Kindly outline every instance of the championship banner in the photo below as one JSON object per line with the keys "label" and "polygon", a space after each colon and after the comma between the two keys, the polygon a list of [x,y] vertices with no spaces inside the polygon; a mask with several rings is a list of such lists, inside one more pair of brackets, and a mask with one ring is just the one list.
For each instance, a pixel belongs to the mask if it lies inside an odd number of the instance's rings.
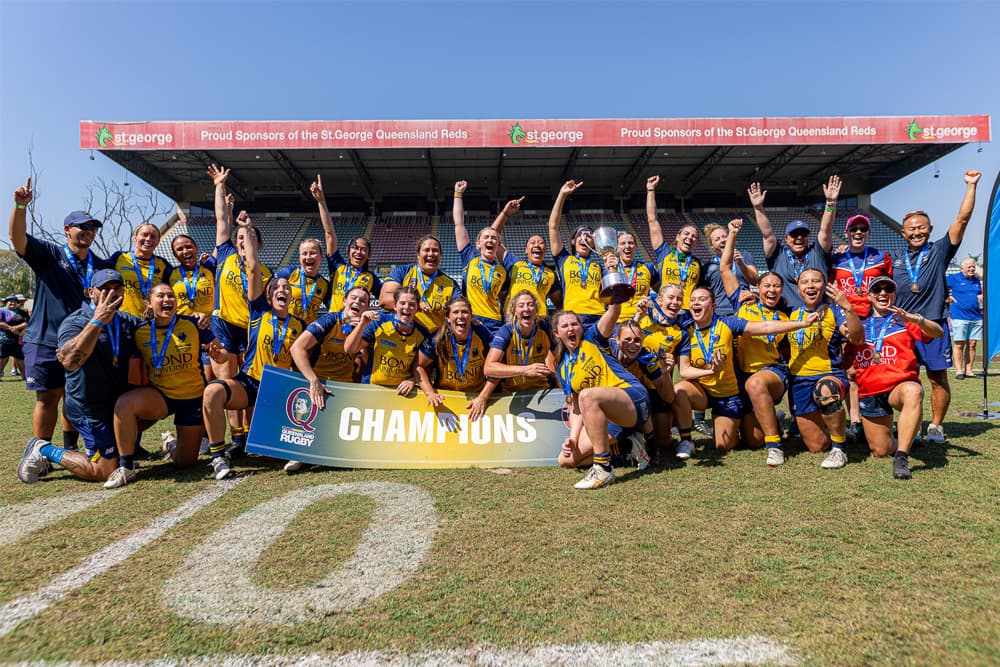
{"label": "championship banner", "polygon": [[985,348],[983,352],[984,369],[988,370],[990,361],[1000,352],[1000,268],[991,265],[1000,255],[1000,175],[999,173],[991,194],[987,213],[986,244],[984,254],[984,270],[983,274],[984,286],[984,336]]}
{"label": "championship banner", "polygon": [[990,117],[986,115],[941,116],[652,119],[371,120],[311,121],[149,121],[128,122],[80,121],[80,149],[91,150],[213,150],[251,149],[262,150],[400,148],[474,148],[608,146],[702,146],[965,143],[990,141]]}
{"label": "championship banner", "polygon": [[246,449],[250,453],[332,467],[359,468],[436,468],[553,466],[569,430],[563,419],[564,395],[558,390],[501,394],[490,400],[484,417],[470,423],[465,406],[475,395],[441,390],[446,402],[436,409],[429,407],[421,391],[404,398],[388,388],[362,384],[326,382],[330,392],[323,410],[317,409],[310,398],[307,381],[298,374],[267,365],[264,370]]}

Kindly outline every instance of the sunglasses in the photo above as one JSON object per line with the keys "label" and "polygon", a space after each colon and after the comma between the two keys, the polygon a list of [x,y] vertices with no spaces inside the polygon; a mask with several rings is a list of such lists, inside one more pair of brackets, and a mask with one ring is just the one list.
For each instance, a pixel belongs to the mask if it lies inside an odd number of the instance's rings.
{"label": "sunglasses", "polygon": [[918,215],[923,216],[929,220],[929,215],[925,211],[921,210],[916,210],[905,213],[901,222],[905,223],[910,217]]}
{"label": "sunglasses", "polygon": [[809,236],[810,231],[801,229],[800,230],[796,230],[792,232],[789,236],[793,238],[800,238]]}
{"label": "sunglasses", "polygon": [[870,288],[870,293],[874,294],[883,293],[896,293],[896,288],[891,285],[878,285],[871,289]]}
{"label": "sunglasses", "polygon": [[84,231],[89,232],[95,232],[100,229],[100,227],[91,223],[81,223],[74,226]]}
{"label": "sunglasses", "polygon": [[858,231],[867,233],[871,230],[868,226],[860,225],[856,225],[849,228],[849,233],[852,232]]}

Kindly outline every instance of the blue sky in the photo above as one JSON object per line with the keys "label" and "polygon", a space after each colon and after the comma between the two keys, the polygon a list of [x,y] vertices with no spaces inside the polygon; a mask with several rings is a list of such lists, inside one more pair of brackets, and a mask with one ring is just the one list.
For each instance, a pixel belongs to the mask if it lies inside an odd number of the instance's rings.
{"label": "blue sky", "polygon": [[[1000,114],[1000,90],[995,77],[1000,60],[993,49],[1000,2],[699,2],[323,2],[0,2],[0,189],[12,192],[27,176],[27,147],[31,142],[41,175],[40,209],[50,224],[81,205],[86,185],[98,176],[120,178],[123,170],[100,156],[92,162],[78,148],[78,120],[175,120],[825,116]],[[933,164],[874,196],[875,205],[896,216],[916,207],[929,211],[939,233],[953,220],[964,189],[961,173],[970,167],[984,171],[975,217],[959,255],[981,253],[987,199],[1000,166],[1000,142],[970,145],[940,160],[935,180]]]}

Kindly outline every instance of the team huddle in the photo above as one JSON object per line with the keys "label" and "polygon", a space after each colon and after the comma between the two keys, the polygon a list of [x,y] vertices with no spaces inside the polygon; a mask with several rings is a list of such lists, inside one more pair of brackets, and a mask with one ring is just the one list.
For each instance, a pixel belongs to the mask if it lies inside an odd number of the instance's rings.
{"label": "team huddle", "polygon": [[[306,378],[313,404],[323,409],[327,380],[381,385],[406,396],[419,389],[433,408],[444,402],[439,390],[467,392],[469,419],[481,418],[493,392],[562,388],[566,396],[570,429],[557,460],[562,467],[590,467],[576,488],[595,489],[614,482],[613,456],[630,455],[641,469],[670,455],[684,460],[696,453],[691,436],[694,413],[711,409],[715,447],[765,447],[768,467],[784,463],[779,402],[786,396],[794,424],[809,452],[826,452],[822,468],[844,467],[848,433],[862,434],[875,457],[893,456],[893,476],[909,479],[908,451],[921,430],[923,391],[917,368],[925,366],[931,386],[932,419],[926,437],[943,442],[942,426],[950,398],[945,269],[956,252],[972,213],[979,171],[965,172],[966,189],[957,218],[943,237],[932,242],[930,218],[922,210],[905,214],[902,222],[907,248],[893,255],[867,245],[871,222],[861,214],[846,221],[847,245],[834,252],[832,235],[841,183],[835,175],[823,186],[826,202],[815,241],[806,222],[793,220],[778,239],[764,209],[766,194],[755,182],[747,191],[763,241],[766,270],[736,248],[743,220],[704,230],[715,257],[705,264],[692,254],[700,235],[694,225],[683,225],[670,244],[664,237],[656,209],[657,175],[647,179],[646,212],[655,264],[642,262],[635,235],[619,231],[616,252],[598,252],[592,227],[577,226],[566,245],[560,230],[563,207],[582,182],[569,181],[560,188],[549,218],[548,237],[532,235],[520,256],[502,243],[503,230],[525,198],[511,200],[473,242],[464,223],[465,180],[455,184],[452,214],[456,244],[464,266],[459,283],[440,270],[442,245],[434,235],[417,239],[415,263],[396,267],[384,281],[369,267],[370,241],[350,238],[343,253],[319,176],[311,187],[326,238],[301,241],[298,266],[272,272],[258,260],[262,236],[245,210],[234,217],[235,199],[225,190],[230,171],[213,166],[207,172],[215,187],[216,246],[209,256],[184,234],[171,240],[175,264],[155,254],[161,231],[150,223],[135,229],[132,249],[101,260],[90,249],[102,223],[81,210],[66,216],[63,246],[27,235],[26,209],[33,197],[30,180],[15,191],[9,231],[14,248],[37,275],[35,302],[24,336],[25,384],[36,393],[32,433],[16,472],[21,481],[32,484],[54,464],[111,489],[136,481],[142,431],[173,414],[176,436],[165,444],[177,467],[195,465],[204,440],[216,480],[232,475],[231,454],[244,446],[265,365],[297,370]],[[635,295],[620,304],[601,301],[602,280],[611,272],[622,274]],[[51,443],[62,399],[63,448]],[[284,468],[292,473],[303,465],[291,460]],[[544,263],[551,251],[555,269]]]}

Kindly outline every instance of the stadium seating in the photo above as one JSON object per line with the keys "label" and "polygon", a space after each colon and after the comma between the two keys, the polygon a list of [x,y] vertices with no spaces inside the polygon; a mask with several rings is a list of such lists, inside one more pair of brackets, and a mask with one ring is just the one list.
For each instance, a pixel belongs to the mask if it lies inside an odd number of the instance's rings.
{"label": "stadium seating", "polygon": [[374,252],[374,260],[381,266],[387,266],[397,264],[409,264],[414,262],[416,256],[415,243],[417,239],[431,233],[432,222],[429,216],[423,215],[401,215],[383,214],[376,222],[370,238]]}
{"label": "stadium seating", "polygon": [[212,253],[214,249],[216,232],[215,218],[208,216],[195,216],[187,219],[187,223],[177,223],[164,233],[155,252],[172,263],[176,261],[173,256],[171,246],[173,239],[180,235],[190,236],[195,242],[200,252]]}

